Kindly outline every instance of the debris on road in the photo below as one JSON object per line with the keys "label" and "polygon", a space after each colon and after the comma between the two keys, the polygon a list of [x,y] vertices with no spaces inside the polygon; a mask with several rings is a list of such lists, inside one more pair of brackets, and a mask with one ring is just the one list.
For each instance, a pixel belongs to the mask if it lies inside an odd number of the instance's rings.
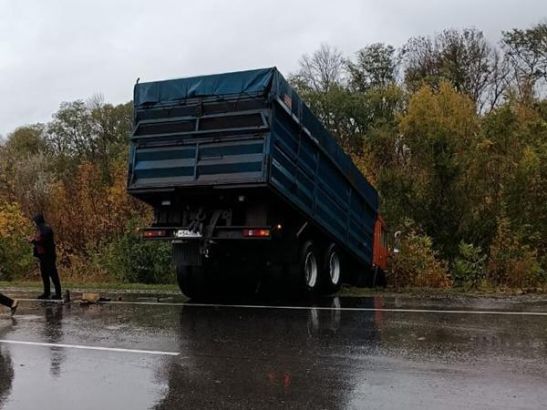
{"label": "debris on road", "polygon": [[99,301],[100,297],[101,296],[97,293],[93,293],[85,292],[87,293],[82,293],[82,297],[81,298],[82,302],[92,303],[96,303]]}

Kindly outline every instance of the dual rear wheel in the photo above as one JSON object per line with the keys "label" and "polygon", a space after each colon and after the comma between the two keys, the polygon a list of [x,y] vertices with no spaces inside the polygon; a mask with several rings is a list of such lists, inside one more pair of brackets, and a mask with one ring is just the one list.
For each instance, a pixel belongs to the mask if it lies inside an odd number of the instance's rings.
{"label": "dual rear wheel", "polygon": [[[343,267],[342,258],[337,246],[333,243],[320,248],[311,240],[307,240],[301,246],[297,262],[288,269],[289,276],[288,280],[294,290],[295,283],[297,288],[309,294],[332,294],[339,290],[342,281]],[[245,269],[240,265],[234,266],[226,261],[222,263],[212,264],[205,261],[202,266],[177,266],[177,279],[179,287],[186,296],[196,300],[214,298],[219,295],[242,293],[252,293],[257,287],[257,271],[249,272],[254,279],[238,280],[237,275]]]}
{"label": "dual rear wheel", "polygon": [[312,240],[310,240],[304,243],[301,249],[298,270],[295,274],[300,277],[305,291],[313,293],[323,293],[328,294],[336,292],[341,287],[342,271],[341,255],[335,244],[331,244],[321,252],[317,250]]}

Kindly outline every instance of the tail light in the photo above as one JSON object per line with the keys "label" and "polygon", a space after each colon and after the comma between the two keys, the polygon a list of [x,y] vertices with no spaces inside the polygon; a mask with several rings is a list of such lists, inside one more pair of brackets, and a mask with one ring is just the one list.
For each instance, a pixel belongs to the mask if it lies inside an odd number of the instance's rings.
{"label": "tail light", "polygon": [[167,236],[167,234],[166,230],[145,230],[143,234],[144,238],[158,238]]}
{"label": "tail light", "polygon": [[270,237],[270,230],[268,229],[244,229],[243,232],[243,236],[246,237]]}

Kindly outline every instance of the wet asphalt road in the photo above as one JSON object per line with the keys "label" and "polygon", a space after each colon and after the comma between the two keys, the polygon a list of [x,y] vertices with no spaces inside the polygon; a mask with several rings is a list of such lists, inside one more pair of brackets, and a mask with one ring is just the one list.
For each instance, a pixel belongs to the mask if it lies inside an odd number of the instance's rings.
{"label": "wet asphalt road", "polygon": [[124,303],[87,306],[23,302],[15,319],[11,320],[4,309],[0,315],[0,407],[7,409],[144,409],[208,408],[409,409],[547,409],[547,313],[547,302],[520,302],[485,299],[425,300],[405,297],[329,299],[304,303],[300,307],[281,302],[258,307],[188,305],[178,297],[156,302],[156,298],[124,297]]}

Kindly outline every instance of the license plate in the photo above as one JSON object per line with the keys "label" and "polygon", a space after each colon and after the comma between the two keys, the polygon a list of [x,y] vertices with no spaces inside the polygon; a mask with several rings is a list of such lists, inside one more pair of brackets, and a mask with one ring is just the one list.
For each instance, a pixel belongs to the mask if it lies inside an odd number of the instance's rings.
{"label": "license plate", "polygon": [[196,232],[184,229],[180,229],[175,232],[175,236],[178,238],[200,238],[203,236],[198,232]]}

